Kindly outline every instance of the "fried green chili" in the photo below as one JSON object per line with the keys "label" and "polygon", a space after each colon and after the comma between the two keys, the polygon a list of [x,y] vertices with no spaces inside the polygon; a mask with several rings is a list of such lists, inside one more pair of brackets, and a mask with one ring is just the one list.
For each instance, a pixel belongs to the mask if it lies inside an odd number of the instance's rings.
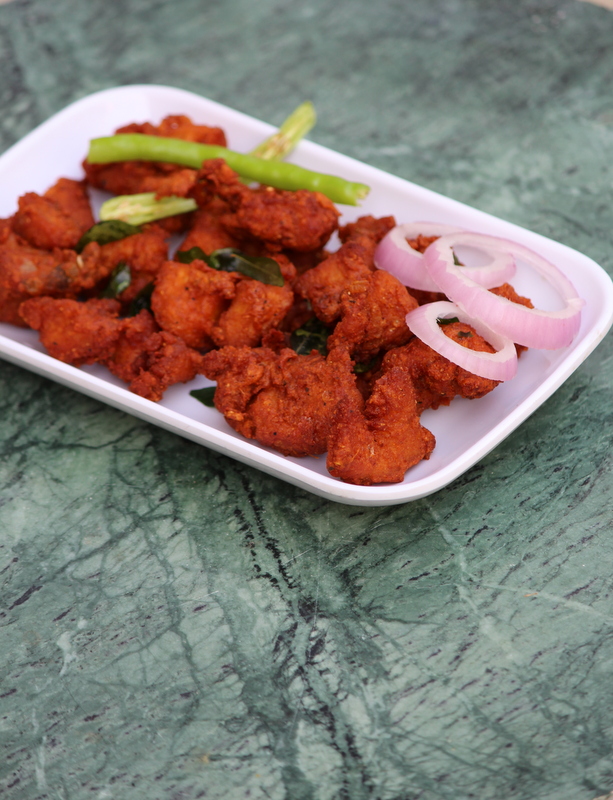
{"label": "fried green chili", "polygon": [[198,169],[205,160],[221,158],[241,176],[255,182],[287,190],[305,189],[320,192],[336,203],[355,205],[369,193],[369,187],[364,184],[352,182],[336,176],[311,171],[293,164],[262,159],[248,154],[242,154],[219,146],[201,144],[173,138],[134,133],[97,138],[91,141],[87,160],[91,163],[107,163],[136,160],[168,162]]}

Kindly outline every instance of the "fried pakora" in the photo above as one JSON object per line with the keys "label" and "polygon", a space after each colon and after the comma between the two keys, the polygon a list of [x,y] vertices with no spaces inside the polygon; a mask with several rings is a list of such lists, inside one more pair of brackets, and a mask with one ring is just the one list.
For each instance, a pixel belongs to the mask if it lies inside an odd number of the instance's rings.
{"label": "fried pakora", "polygon": [[335,206],[325,195],[305,190],[287,191],[264,186],[254,189],[243,184],[236,173],[221,159],[214,159],[204,163],[198,174],[196,185],[190,194],[200,206],[206,207],[214,196],[220,198],[229,205],[231,212],[222,218],[223,226],[238,239],[248,236],[266,244],[268,248],[295,250],[299,252],[308,252],[321,248],[337,228],[339,213]]}
{"label": "fried pakora", "polygon": [[302,356],[289,349],[283,349],[279,354],[268,348],[243,348],[225,347],[211,352],[203,356],[203,372],[209,379],[217,381],[215,405],[233,428],[243,435],[275,449],[285,455],[298,456],[317,456],[326,452],[335,411],[340,401],[348,398],[353,406],[362,404],[362,398],[356,387],[350,359],[345,352],[335,351],[327,359],[317,353]]}
{"label": "fried pakora", "polygon": [[420,423],[413,382],[409,374],[401,367],[392,367],[375,384],[373,391],[363,407],[348,399],[343,399],[336,410],[328,440],[327,468],[331,475],[349,483],[360,485],[401,482],[409,468],[429,457],[435,445],[434,435]]}

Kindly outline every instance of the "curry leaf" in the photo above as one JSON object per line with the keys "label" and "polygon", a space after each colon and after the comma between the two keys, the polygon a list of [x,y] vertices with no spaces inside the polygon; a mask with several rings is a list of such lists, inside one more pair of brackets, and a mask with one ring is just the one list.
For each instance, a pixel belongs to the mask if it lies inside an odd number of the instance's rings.
{"label": "curry leaf", "polygon": [[101,245],[107,244],[111,242],[117,241],[140,232],[141,228],[119,220],[110,220],[97,223],[84,233],[74,249],[80,254],[87,244],[94,241]]}
{"label": "curry leaf", "polygon": [[214,398],[215,394],[216,386],[212,386],[190,391],[190,396],[194,397],[194,398],[208,407],[215,407],[214,402]]}
{"label": "curry leaf", "polygon": [[322,322],[314,316],[303,324],[303,325],[292,333],[290,339],[290,347],[297,353],[301,355],[310,354],[312,350],[316,350],[323,356],[327,356],[327,340],[331,330]]}
{"label": "curry leaf", "polygon": [[217,250],[210,254],[209,261],[214,268],[226,271],[236,271],[250,278],[256,279],[265,284],[279,286],[284,286],[284,280],[277,262],[273,259],[268,257],[247,255],[234,248],[224,248]]}
{"label": "curry leaf", "polygon": [[143,310],[149,311],[151,307],[151,298],[154,288],[154,283],[150,282],[143,287],[137,294],[132,301],[129,309],[128,316],[135,316]]}
{"label": "curry leaf", "polygon": [[185,251],[179,251],[175,253],[174,260],[181,263],[188,264],[195,260],[202,260],[210,266],[209,258],[200,247],[195,246]]}
{"label": "curry leaf", "polygon": [[129,265],[124,261],[120,261],[110,275],[108,283],[104,290],[101,291],[99,296],[102,298],[116,298],[131,284],[131,273]]}

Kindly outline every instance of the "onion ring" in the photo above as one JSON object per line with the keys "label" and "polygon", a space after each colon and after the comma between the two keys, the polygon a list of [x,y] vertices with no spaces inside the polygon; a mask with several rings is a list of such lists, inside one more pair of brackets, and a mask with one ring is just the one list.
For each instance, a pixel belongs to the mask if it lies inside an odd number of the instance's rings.
{"label": "onion ring", "polygon": [[[523,245],[504,239],[495,240],[513,256],[526,262],[555,288],[565,303],[564,309],[557,311],[546,311],[525,307],[493,294],[466,275],[465,270],[456,266],[453,260],[453,246],[460,244],[475,246],[475,241],[480,235],[459,232],[446,235],[431,244],[424,255],[424,262],[429,273],[445,294],[471,317],[477,317],[493,330],[516,343],[527,347],[554,350],[570,344],[580,328],[581,308],[585,303],[578,295],[573,285],[560,270],[544,258]],[[483,237],[490,240],[495,237]]]}
{"label": "onion ring", "polygon": [[[386,270],[406,286],[419,290],[441,292],[441,287],[432,278],[425,267],[424,255],[410,246],[407,241],[421,235],[438,237],[465,232],[457,227],[429,222],[417,222],[397,226],[387,233],[377,247],[374,258],[377,268]],[[468,277],[489,289],[499,285],[512,278],[515,272],[515,263],[507,248],[501,247],[498,241],[490,237],[482,237],[473,246],[491,256],[490,262],[483,266],[475,267],[463,266],[463,270]]]}
{"label": "onion ring", "polygon": [[[423,305],[407,314],[406,321],[411,332],[435,351],[456,365],[480,377],[497,381],[506,381],[515,376],[517,369],[517,352],[513,342],[492,330],[479,319],[473,318],[454,303],[443,301]],[[472,350],[459,344],[445,334],[437,320],[446,316],[452,316],[469,325],[495,349],[496,353],[491,353]]]}

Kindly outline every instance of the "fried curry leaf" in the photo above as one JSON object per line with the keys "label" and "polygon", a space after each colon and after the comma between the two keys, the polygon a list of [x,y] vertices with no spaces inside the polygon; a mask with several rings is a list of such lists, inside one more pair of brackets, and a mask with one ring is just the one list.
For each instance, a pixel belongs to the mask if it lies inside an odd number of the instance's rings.
{"label": "fried curry leaf", "polygon": [[303,324],[303,325],[292,333],[290,339],[290,346],[297,354],[304,355],[310,354],[312,350],[316,350],[323,356],[327,356],[327,340],[331,330],[322,322],[314,316]]}
{"label": "fried curry leaf", "polygon": [[137,294],[132,301],[129,309],[128,316],[135,316],[143,310],[149,311],[151,308],[151,298],[154,288],[154,283],[150,282],[143,287]]}
{"label": "fried curry leaf", "polygon": [[119,220],[110,220],[97,223],[84,233],[74,249],[80,254],[87,244],[94,241],[102,245],[117,241],[140,232],[141,228]]}
{"label": "fried curry leaf", "polygon": [[210,253],[209,260],[212,267],[225,271],[236,271],[248,277],[269,285],[284,286],[284,280],[278,264],[274,259],[262,256],[253,256],[247,255],[234,248],[223,248]]}
{"label": "fried curry leaf", "polygon": [[439,326],[442,326],[450,324],[459,322],[459,321],[458,317],[450,317],[448,318],[437,318],[437,322]]}
{"label": "fried curry leaf", "polygon": [[191,396],[208,407],[215,407],[214,402],[214,398],[216,389],[216,385],[190,391],[190,396]]}
{"label": "fried curry leaf", "polygon": [[268,257],[247,255],[234,248],[224,248],[216,250],[208,255],[197,245],[185,251],[178,251],[173,258],[178,262],[188,264],[197,259],[204,261],[209,267],[219,270],[231,272],[237,272],[268,285],[283,286],[284,280],[277,262],[273,259]]}
{"label": "fried curry leaf", "polygon": [[101,291],[99,297],[115,299],[131,284],[131,271],[129,265],[124,261],[120,261],[110,275],[108,283],[104,290]]}
{"label": "fried curry leaf", "polygon": [[353,370],[355,374],[362,374],[368,372],[374,368],[377,363],[377,357],[373,357],[370,361],[363,363],[356,363]]}
{"label": "fried curry leaf", "polygon": [[179,251],[175,253],[174,260],[181,263],[188,264],[197,259],[206,262],[209,266],[213,266],[209,262],[209,258],[200,247],[195,246],[185,251]]}

